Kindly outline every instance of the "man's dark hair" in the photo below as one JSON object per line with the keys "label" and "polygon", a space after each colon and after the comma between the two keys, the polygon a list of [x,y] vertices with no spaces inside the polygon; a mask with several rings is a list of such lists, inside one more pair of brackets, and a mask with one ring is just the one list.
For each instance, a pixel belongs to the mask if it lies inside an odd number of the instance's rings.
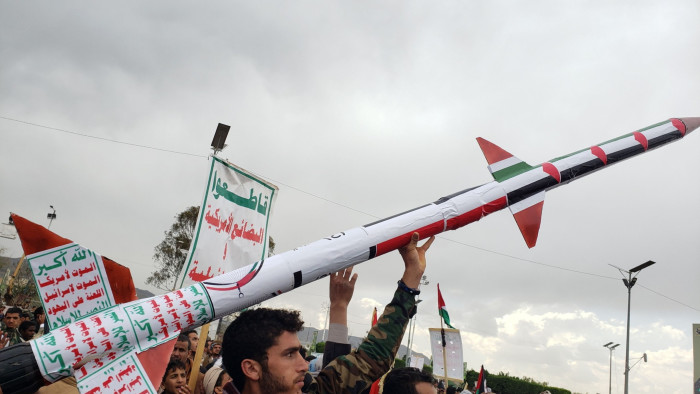
{"label": "man's dark hair", "polygon": [[45,314],[44,309],[42,306],[38,306],[33,312],[33,313],[36,319],[37,315],[41,315]]}
{"label": "man's dark hair", "polygon": [[22,309],[18,307],[10,307],[5,313],[5,315],[10,314],[19,314],[21,317],[22,311]]}
{"label": "man's dark hair", "polygon": [[277,338],[286,331],[295,333],[301,330],[304,322],[300,318],[299,311],[263,308],[258,308],[242,312],[239,317],[230,324],[224,335],[222,347],[222,361],[225,369],[229,374],[238,390],[243,392],[246,378],[241,369],[241,364],[244,359],[251,359],[257,361],[265,368],[267,367],[267,350],[277,343]]}
{"label": "man's dark hair", "polygon": [[36,330],[36,323],[33,321],[25,321],[20,324],[18,329],[21,332],[28,329],[30,326],[34,326]]}
{"label": "man's dark hair", "polygon": [[187,335],[180,333],[177,339],[177,342],[187,342],[188,346],[188,351],[191,350],[191,343],[189,338]]}
{"label": "man's dark hair", "polygon": [[454,386],[449,386],[446,391],[446,394],[456,394],[457,392],[457,388]]}
{"label": "man's dark hair", "polygon": [[168,363],[164,374],[162,380],[162,382],[164,382],[168,374],[172,371],[179,369],[187,370],[186,365],[182,360],[176,359],[177,360],[172,360]]}
{"label": "man's dark hair", "polygon": [[394,369],[387,374],[384,380],[384,382],[382,394],[417,394],[416,387],[415,389],[416,384],[423,382],[433,384],[434,382],[433,376],[416,368],[408,367]]}
{"label": "man's dark hair", "polygon": [[191,329],[191,330],[182,331],[181,334],[188,336],[192,333],[196,333],[196,331]]}

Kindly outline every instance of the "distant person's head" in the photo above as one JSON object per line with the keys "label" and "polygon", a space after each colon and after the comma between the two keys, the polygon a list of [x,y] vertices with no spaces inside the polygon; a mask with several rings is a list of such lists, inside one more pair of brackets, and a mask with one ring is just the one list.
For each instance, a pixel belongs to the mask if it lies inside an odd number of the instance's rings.
{"label": "distant person's head", "polygon": [[6,311],[4,316],[3,321],[6,327],[12,329],[17,329],[20,324],[20,316],[22,312],[21,308],[15,307],[11,307]]}
{"label": "distant person's head", "polygon": [[190,353],[193,354],[196,352],[198,346],[199,336],[195,330],[188,330],[181,333],[185,335],[189,338],[190,343]]}
{"label": "distant person's head", "polygon": [[36,332],[36,326],[35,322],[31,321],[25,321],[21,323],[20,322],[19,329],[20,335],[24,341],[28,341],[30,340],[35,336]]}
{"label": "distant person's head", "polygon": [[231,381],[229,374],[219,367],[213,367],[208,370],[204,376],[203,381],[203,387],[206,394],[222,394],[223,388],[227,383]]}
{"label": "distant person's head", "polygon": [[189,339],[186,335],[180,334],[176,340],[173,350],[171,354],[170,360],[179,360],[185,363],[189,355],[190,344]]}
{"label": "distant person's head", "polygon": [[457,388],[454,386],[449,386],[446,391],[446,394],[456,394],[457,392]]}
{"label": "distant person's head", "polygon": [[179,388],[186,385],[186,366],[184,362],[180,360],[171,360],[168,364],[162,382],[163,394],[179,394]]}
{"label": "distant person's head", "polygon": [[303,325],[299,312],[279,309],[258,308],[245,311],[229,325],[224,335],[222,355],[224,368],[230,374],[237,389],[242,392],[250,385],[250,389],[266,393],[298,393],[304,385],[304,378],[309,366],[300,353],[301,345],[297,336]]}
{"label": "distant person's head", "polygon": [[33,312],[35,320],[40,324],[44,324],[46,315],[45,316],[44,308],[42,307],[37,307]]}
{"label": "distant person's head", "polygon": [[433,394],[437,393],[433,377],[429,374],[417,368],[408,367],[406,368],[399,368],[391,370],[384,378],[382,394]]}
{"label": "distant person's head", "polygon": [[222,346],[220,342],[216,341],[213,341],[210,346],[210,354],[213,356],[219,356],[221,353]]}
{"label": "distant person's head", "polygon": [[20,315],[20,322],[24,322],[30,320],[31,318],[29,313],[25,311],[22,311]]}

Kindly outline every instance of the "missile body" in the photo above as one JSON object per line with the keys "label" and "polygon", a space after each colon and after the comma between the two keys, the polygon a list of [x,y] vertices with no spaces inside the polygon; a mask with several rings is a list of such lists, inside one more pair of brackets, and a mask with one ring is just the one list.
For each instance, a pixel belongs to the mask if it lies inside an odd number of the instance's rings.
{"label": "missile body", "polygon": [[[166,342],[188,327],[195,327],[319,279],[329,274],[394,250],[407,243],[413,232],[419,232],[422,238],[459,228],[507,207],[511,210],[529,247],[534,246],[537,238],[545,192],[620,161],[681,138],[700,125],[700,117],[669,120],[580,151],[534,166],[528,165],[492,143],[479,138],[478,142],[487,159],[494,181],[443,197],[433,202],[394,216],[342,232],[236,270],[167,294],[116,306],[55,330],[30,343],[42,376],[51,381],[74,373],[79,380],[128,352],[142,352]],[[76,371],[73,366],[86,359],[92,360]],[[89,384],[80,389],[87,393]]]}

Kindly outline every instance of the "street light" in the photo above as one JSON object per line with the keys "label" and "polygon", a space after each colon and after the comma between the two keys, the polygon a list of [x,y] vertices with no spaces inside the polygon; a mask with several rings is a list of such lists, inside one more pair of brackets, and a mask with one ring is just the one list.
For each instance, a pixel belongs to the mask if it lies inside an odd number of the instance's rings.
{"label": "street light", "polygon": [[611,394],[611,380],[612,362],[612,353],[614,349],[620,345],[620,344],[611,345],[614,343],[612,342],[602,345],[610,350],[610,364],[609,383],[609,394]]}
{"label": "street light", "polygon": [[51,224],[54,219],[56,219],[56,212],[55,208],[51,205],[50,204],[50,208],[54,211],[47,214],[47,217],[50,221],[47,229],[50,229]]}
{"label": "street light", "polygon": [[[407,343],[408,347],[406,356],[407,366],[411,366],[410,365],[412,354],[412,343],[414,339],[415,325],[416,320],[417,316],[417,312],[413,317],[409,323],[408,332],[408,339]],[[420,290],[420,285],[427,285],[430,283],[427,278],[427,276],[423,275],[419,283],[418,289]],[[420,300],[420,296],[419,294],[416,304],[420,303],[423,300]]]}
{"label": "street light", "polygon": [[[617,268],[623,276],[623,282],[628,290],[628,303],[627,318],[626,341],[625,373],[624,371],[625,378],[624,394],[628,394],[629,382],[629,343],[630,321],[631,290],[637,280],[636,275],[642,270],[656,263],[650,260],[629,270],[625,270],[619,267],[609,264],[615,268]],[[627,278],[624,278],[624,273],[627,273]],[[633,278],[633,273],[635,274]]]}

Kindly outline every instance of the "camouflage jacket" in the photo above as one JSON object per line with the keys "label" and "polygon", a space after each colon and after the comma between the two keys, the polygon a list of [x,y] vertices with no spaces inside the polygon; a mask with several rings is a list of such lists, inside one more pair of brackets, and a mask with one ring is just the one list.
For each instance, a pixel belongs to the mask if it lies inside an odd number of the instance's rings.
{"label": "camouflage jacket", "polygon": [[23,342],[23,341],[18,330],[16,329],[9,328],[5,327],[3,327],[2,332],[3,330],[5,334],[9,341],[6,346],[7,347]]}
{"label": "camouflage jacket", "polygon": [[391,302],[384,310],[377,323],[370,331],[367,336],[356,350],[347,355],[336,358],[313,379],[305,392],[317,394],[324,393],[359,393],[370,387],[372,383],[390,370],[399,347],[408,321],[415,313],[416,308],[415,297],[398,288]]}

